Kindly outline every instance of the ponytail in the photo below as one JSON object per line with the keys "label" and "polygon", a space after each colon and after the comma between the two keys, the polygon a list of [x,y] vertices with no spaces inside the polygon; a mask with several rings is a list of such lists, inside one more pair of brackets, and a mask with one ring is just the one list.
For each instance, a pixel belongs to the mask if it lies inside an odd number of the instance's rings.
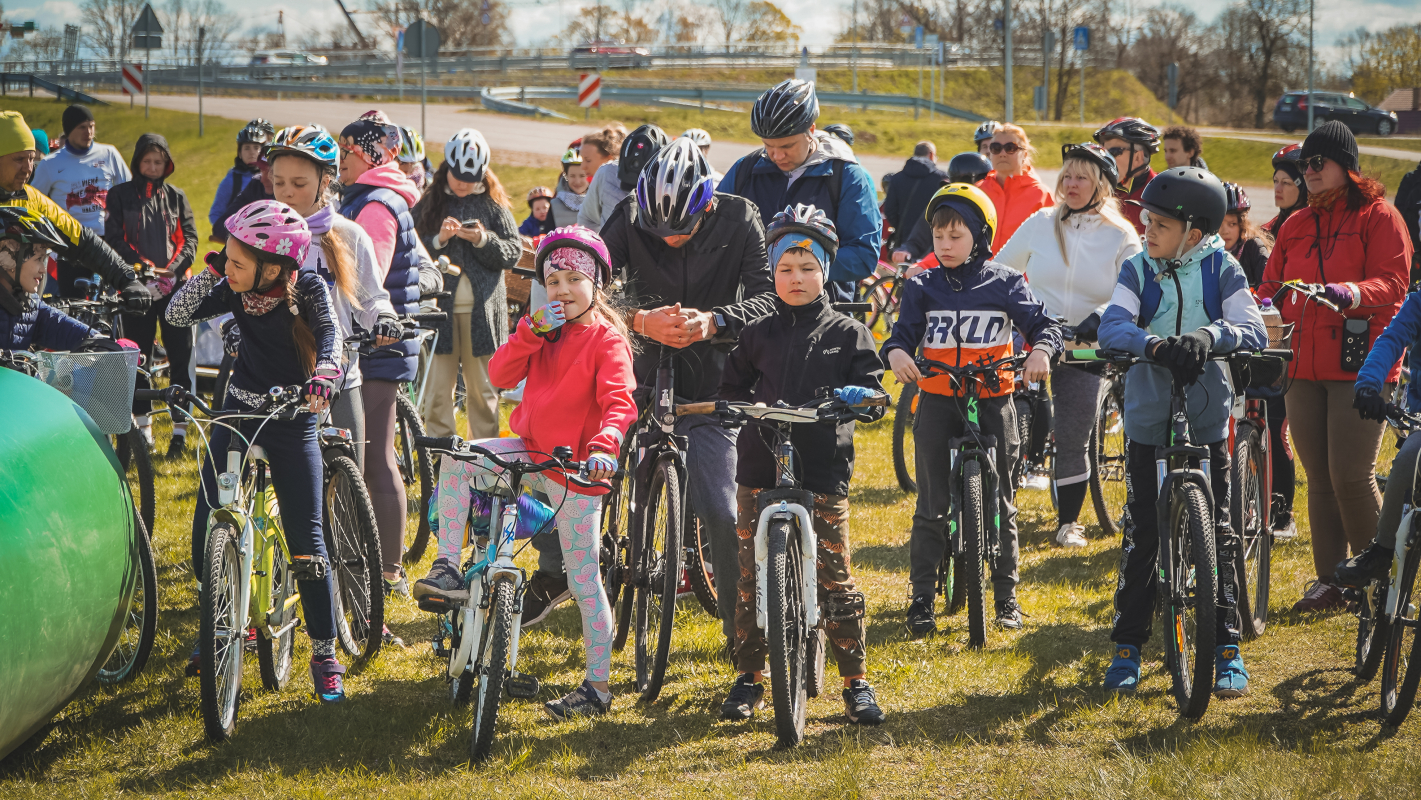
{"label": "ponytail", "polygon": [[303,371],[308,378],[314,373],[316,365],[316,344],[313,332],[302,315],[295,281],[290,278],[297,273],[294,271],[286,276],[285,292],[287,305],[292,314],[291,333]]}
{"label": "ponytail", "polygon": [[333,278],[337,292],[346,298],[353,308],[364,310],[358,295],[359,287],[356,274],[357,270],[354,256],[347,242],[337,232],[333,227],[321,236],[322,256],[326,266]]}

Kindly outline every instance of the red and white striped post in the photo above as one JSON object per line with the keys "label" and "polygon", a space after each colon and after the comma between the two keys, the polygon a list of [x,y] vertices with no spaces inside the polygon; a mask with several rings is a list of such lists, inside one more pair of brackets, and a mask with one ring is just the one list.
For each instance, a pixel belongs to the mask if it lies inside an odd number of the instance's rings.
{"label": "red and white striped post", "polygon": [[590,109],[595,107],[600,109],[600,96],[601,86],[600,73],[582,73],[578,89],[578,104],[586,110],[585,118],[590,120]]}
{"label": "red and white striped post", "polygon": [[130,105],[132,109],[137,95],[144,93],[144,87],[143,68],[141,64],[124,64],[121,71],[122,92],[130,96]]}

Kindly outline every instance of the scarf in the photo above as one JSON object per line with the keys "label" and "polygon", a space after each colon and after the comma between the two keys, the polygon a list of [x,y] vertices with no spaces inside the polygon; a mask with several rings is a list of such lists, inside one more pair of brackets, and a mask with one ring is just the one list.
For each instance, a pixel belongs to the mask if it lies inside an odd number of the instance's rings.
{"label": "scarf", "polygon": [[586,194],[577,194],[565,187],[559,189],[556,193],[556,198],[571,210],[575,212],[580,210],[582,205],[586,198]]}
{"label": "scarf", "polygon": [[[294,283],[297,277],[297,272],[293,271],[284,285],[279,283],[265,292],[259,293],[249,291],[241,294],[244,311],[251,316],[261,316],[269,312],[287,298],[288,286]],[[299,315],[299,310],[292,301],[288,306],[292,316]]]}

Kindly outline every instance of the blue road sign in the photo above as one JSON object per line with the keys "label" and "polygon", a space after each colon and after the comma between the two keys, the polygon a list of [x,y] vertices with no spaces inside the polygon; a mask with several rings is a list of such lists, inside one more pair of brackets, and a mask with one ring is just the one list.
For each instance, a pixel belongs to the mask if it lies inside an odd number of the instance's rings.
{"label": "blue road sign", "polygon": [[1074,28],[1073,36],[1074,50],[1079,51],[1085,51],[1089,49],[1090,39],[1090,32],[1088,27],[1084,26],[1079,26]]}

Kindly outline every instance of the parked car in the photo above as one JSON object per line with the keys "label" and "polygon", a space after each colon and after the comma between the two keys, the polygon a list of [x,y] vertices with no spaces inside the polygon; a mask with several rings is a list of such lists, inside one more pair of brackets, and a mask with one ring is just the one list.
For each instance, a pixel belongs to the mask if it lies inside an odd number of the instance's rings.
{"label": "parked car", "polygon": [[[1314,91],[1312,95],[1313,113],[1315,125],[1327,120],[1336,120],[1344,123],[1356,134],[1388,136],[1397,130],[1398,119],[1395,113],[1376,108],[1349,94]],[[1275,107],[1272,121],[1288,133],[1307,127],[1309,95],[1304,91],[1288,91],[1280,97]]]}
{"label": "parked car", "polygon": [[569,67],[574,68],[613,68],[617,67],[628,68],[650,67],[652,61],[649,49],[613,40],[591,40],[572,48],[569,54]]}
{"label": "parked car", "polygon": [[290,68],[313,66],[325,66],[329,63],[327,57],[294,50],[272,50],[270,51],[259,51],[253,54],[249,63],[249,69],[253,78],[264,77],[276,77],[293,72]]}

